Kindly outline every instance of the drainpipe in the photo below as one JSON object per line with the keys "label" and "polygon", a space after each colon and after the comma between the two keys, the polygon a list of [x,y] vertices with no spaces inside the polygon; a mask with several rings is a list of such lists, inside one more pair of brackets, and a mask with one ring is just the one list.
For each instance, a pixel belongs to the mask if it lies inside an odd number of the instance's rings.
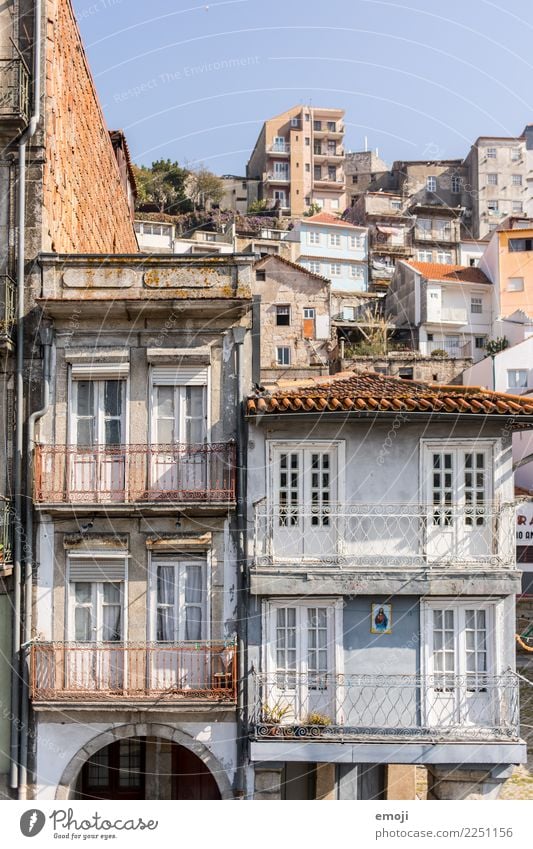
{"label": "drainpipe", "polygon": [[[19,763],[20,695],[21,649],[22,573],[22,484],[24,405],[24,380],[23,375],[24,359],[25,272],[26,174],[26,150],[28,141],[35,135],[40,119],[41,77],[41,34],[42,0],[35,0],[34,9],[33,80],[33,106],[29,124],[18,141],[18,160],[19,170],[16,197],[18,242],[17,249],[17,309],[16,313],[17,327],[15,382],[15,432],[14,483],[15,505],[13,576],[13,626],[12,649],[11,704],[10,771],[9,785],[13,789],[19,788]],[[28,729],[22,728],[21,737],[28,733]]]}
{"label": "drainpipe", "polygon": [[[26,445],[26,496],[25,553],[23,623],[23,643],[21,649],[21,658],[22,672],[21,729],[29,729],[29,658],[28,654],[32,637],[32,597],[34,552],[33,547],[33,506],[32,501],[34,436],[36,423],[48,412],[50,400],[51,368],[52,326],[46,319],[41,321],[39,331],[43,348],[43,380],[44,386],[42,407],[30,415],[28,422]],[[19,789],[19,799],[27,799],[28,734],[22,732],[20,746]]]}
{"label": "drainpipe", "polygon": [[248,682],[246,674],[247,668],[247,589],[246,528],[247,515],[246,506],[246,479],[244,442],[245,436],[243,398],[243,345],[246,332],[246,328],[239,326],[233,328],[233,333],[236,352],[236,367],[237,383],[236,387],[237,405],[237,535],[238,539],[237,552],[238,559],[237,582],[237,623],[238,645],[238,688],[237,711],[237,768],[234,794],[238,798],[244,798],[246,793],[247,717],[247,694]]}

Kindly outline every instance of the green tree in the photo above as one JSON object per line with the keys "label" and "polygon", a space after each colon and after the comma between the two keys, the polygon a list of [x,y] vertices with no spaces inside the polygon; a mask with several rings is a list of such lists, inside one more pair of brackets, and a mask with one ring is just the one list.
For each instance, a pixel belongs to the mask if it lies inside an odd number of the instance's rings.
{"label": "green tree", "polygon": [[267,203],[266,199],[256,199],[250,203],[248,208],[248,212],[252,214],[256,214],[267,210]]}
{"label": "green tree", "polygon": [[134,168],[138,192],[137,205],[150,204],[155,204],[161,213],[177,214],[191,210],[192,204],[186,193],[186,183],[190,173],[177,163],[168,159],[153,162],[150,168],[143,166]]}
{"label": "green tree", "polygon": [[209,205],[218,205],[222,200],[224,193],[224,185],[222,179],[202,166],[197,170],[190,172],[188,182],[188,192],[196,207],[200,209],[205,209]]}

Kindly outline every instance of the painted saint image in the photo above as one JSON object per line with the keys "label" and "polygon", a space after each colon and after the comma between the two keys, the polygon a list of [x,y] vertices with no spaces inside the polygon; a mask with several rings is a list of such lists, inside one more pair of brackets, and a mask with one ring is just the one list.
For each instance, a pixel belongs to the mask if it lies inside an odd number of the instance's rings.
{"label": "painted saint image", "polygon": [[371,633],[380,634],[386,634],[391,633],[391,604],[372,604],[371,619]]}

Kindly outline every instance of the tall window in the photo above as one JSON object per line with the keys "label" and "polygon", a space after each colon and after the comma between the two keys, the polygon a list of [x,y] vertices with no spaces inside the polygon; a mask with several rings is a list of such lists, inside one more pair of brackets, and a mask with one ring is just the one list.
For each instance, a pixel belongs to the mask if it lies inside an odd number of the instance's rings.
{"label": "tall window", "polygon": [[154,561],[156,589],[156,628],[155,639],[160,642],[169,642],[201,640],[206,638],[206,570],[205,563],[166,560]]}
{"label": "tall window", "polygon": [[92,446],[96,445],[113,446],[121,444],[124,440],[124,406],[125,380],[74,380],[72,387],[72,413],[73,435],[75,444],[79,446]]}
{"label": "tall window", "polygon": [[426,187],[427,191],[434,192],[437,190],[437,178],[434,176],[428,176],[426,179]]}
{"label": "tall window", "polygon": [[487,184],[490,185],[494,185],[494,186],[498,184],[498,174],[496,173],[490,173],[488,174],[487,175]]}
{"label": "tall window", "polygon": [[451,192],[455,194],[461,193],[462,189],[462,177],[455,175],[451,179]]}
{"label": "tall window", "polygon": [[342,272],[342,268],[340,263],[331,263],[330,266],[330,272],[331,276],[340,276]]}
{"label": "tall window", "polygon": [[339,234],[334,233],[330,233],[329,241],[330,245],[330,246],[339,247],[341,243],[341,238]]}
{"label": "tall window", "polygon": [[74,641],[79,642],[117,642],[123,638],[123,606],[122,583],[105,582],[75,581],[72,586],[73,590],[72,602],[74,615]]}
{"label": "tall window", "polygon": [[482,314],[483,310],[483,297],[471,297],[471,314]]}
{"label": "tall window", "polygon": [[486,150],[486,157],[490,159],[495,159],[497,156],[497,148],[495,147],[487,147]]}
{"label": "tall window", "polygon": [[321,272],[321,266],[320,262],[315,261],[311,261],[308,263],[308,267],[311,272],[316,274],[320,274]]}
{"label": "tall window", "polygon": [[204,443],[206,436],[206,387],[193,385],[186,386],[166,385],[155,385],[154,390],[154,401],[153,405],[154,423],[154,441],[159,445],[170,445],[178,443],[199,444]]}
{"label": "tall window", "polygon": [[308,235],[309,237],[309,243],[312,244],[316,245],[320,244],[320,232],[316,231],[310,231]]}
{"label": "tall window", "polygon": [[276,348],[276,365],[281,366],[290,366],[291,362],[291,352],[290,347],[286,346],[281,346]]}
{"label": "tall window", "polygon": [[522,186],[522,175],[518,174],[513,174],[512,177],[512,185],[515,186]]}

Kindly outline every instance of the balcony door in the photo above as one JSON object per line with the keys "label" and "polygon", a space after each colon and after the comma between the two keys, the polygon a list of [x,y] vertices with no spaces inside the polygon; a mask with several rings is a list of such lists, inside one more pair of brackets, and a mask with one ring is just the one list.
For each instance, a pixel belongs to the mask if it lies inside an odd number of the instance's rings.
{"label": "balcony door", "polygon": [[69,457],[70,467],[68,471],[70,494],[80,500],[95,501],[119,501],[124,499],[125,489],[125,381],[116,379],[88,380],[76,379],[72,381],[71,422],[71,443],[73,447]]}
{"label": "balcony door", "polygon": [[70,640],[75,643],[65,654],[65,690],[70,691],[77,690],[104,693],[119,693],[123,690],[124,674],[124,653],[122,645],[124,637],[124,583],[117,581],[104,581],[76,580],[70,582]]}
{"label": "balcony door", "polygon": [[428,507],[427,522],[427,557],[429,562],[470,562],[490,556],[492,552],[492,530],[493,520],[491,511],[492,481],[491,467],[492,459],[491,448],[477,442],[467,446],[425,445],[424,472]]}
{"label": "balcony door", "polygon": [[498,690],[493,679],[495,662],[494,639],[494,605],[487,603],[477,603],[473,599],[464,603],[433,602],[425,609],[425,627],[426,661],[429,678],[428,685],[424,690],[426,723],[431,727],[492,726],[498,725]]}
{"label": "balcony door", "polygon": [[151,578],[151,641],[154,645],[151,659],[148,665],[150,679],[148,687],[154,691],[200,689],[211,688],[212,673],[209,654],[204,646],[208,633],[207,602],[207,565],[205,560],[166,558],[157,558],[152,561]]}
{"label": "balcony door", "polygon": [[297,443],[271,447],[272,484],[271,489],[271,509],[273,555],[296,559],[305,558],[323,560],[336,555],[338,546],[338,517],[336,511],[338,498],[338,455],[337,446],[330,443],[319,443],[305,447]]}
{"label": "balcony door", "polygon": [[208,468],[206,447],[207,435],[207,369],[193,370],[155,369],[152,390],[152,432],[151,489],[155,497],[164,497],[174,493],[194,497],[206,492],[208,488]]}
{"label": "balcony door", "polygon": [[269,606],[267,617],[266,652],[266,672],[262,702],[266,706],[264,719],[288,724],[293,723],[309,724],[313,714],[319,714],[335,724],[337,695],[335,645],[335,606],[324,602],[309,605],[273,603]]}

